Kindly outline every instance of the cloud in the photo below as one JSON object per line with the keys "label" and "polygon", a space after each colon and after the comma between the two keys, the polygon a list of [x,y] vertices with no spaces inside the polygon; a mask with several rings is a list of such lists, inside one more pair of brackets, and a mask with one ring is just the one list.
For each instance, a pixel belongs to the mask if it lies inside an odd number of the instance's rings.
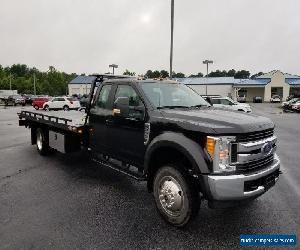
{"label": "cloud", "polygon": [[[126,68],[139,73],[143,73],[148,69],[169,69],[170,23],[170,0],[154,0],[150,1],[134,0],[116,0],[104,1],[90,0],[86,1],[78,0],[29,0],[25,1],[9,0],[1,0],[0,17],[0,64],[5,65],[16,63],[25,63],[45,70],[50,64],[64,71],[80,73],[107,72],[109,64],[114,63],[119,64],[118,72],[122,73]],[[300,53],[298,47],[300,43],[299,24],[299,17],[298,13],[300,2],[295,0],[282,1],[278,0],[197,0],[183,1],[175,0],[174,66],[174,70],[188,73],[205,72],[205,66],[201,63],[205,59],[215,60],[210,69],[249,69],[252,73],[277,69],[295,74],[300,74],[298,64]]]}

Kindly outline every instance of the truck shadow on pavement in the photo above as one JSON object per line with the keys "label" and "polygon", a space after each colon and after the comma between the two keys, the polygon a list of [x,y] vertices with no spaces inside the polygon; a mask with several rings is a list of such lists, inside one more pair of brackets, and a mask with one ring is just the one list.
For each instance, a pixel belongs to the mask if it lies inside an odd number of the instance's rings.
{"label": "truck shadow on pavement", "polygon": [[[188,247],[182,244],[187,241],[193,246],[206,242],[214,242],[214,245],[222,245],[229,249],[228,240],[232,243],[232,238],[234,238],[236,247],[239,243],[239,235],[242,234],[257,232],[257,228],[263,228],[265,223],[257,216],[257,212],[260,208],[261,203],[259,199],[254,201],[246,206],[224,209],[209,209],[205,201],[202,202],[199,214],[194,221],[182,229],[175,228],[165,223],[157,213],[152,195],[148,193],[145,182],[137,182],[123,175],[112,170],[98,165],[89,161],[78,154],[66,156],[57,153],[54,158],[63,164],[63,170],[74,179],[89,185],[93,185],[104,191],[109,198],[99,195],[99,199],[105,199],[105,202],[101,201],[94,208],[96,223],[99,227],[103,227],[103,221],[106,221],[106,231],[112,231],[116,230],[122,233],[122,239],[127,239],[131,242],[139,238],[143,241],[139,243],[139,247],[147,247],[154,248],[165,244],[164,239],[171,239],[176,242],[176,247]],[[108,224],[103,215],[109,213],[110,220]],[[116,241],[122,240],[115,238]],[[101,204],[105,204],[104,208]]]}

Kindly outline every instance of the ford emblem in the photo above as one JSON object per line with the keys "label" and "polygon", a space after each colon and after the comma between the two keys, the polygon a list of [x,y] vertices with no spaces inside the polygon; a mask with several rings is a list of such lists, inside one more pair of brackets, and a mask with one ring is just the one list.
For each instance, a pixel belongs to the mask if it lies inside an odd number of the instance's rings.
{"label": "ford emblem", "polygon": [[273,146],[272,148],[272,144],[271,142],[267,142],[262,146],[261,151],[263,154],[268,155],[271,153]]}

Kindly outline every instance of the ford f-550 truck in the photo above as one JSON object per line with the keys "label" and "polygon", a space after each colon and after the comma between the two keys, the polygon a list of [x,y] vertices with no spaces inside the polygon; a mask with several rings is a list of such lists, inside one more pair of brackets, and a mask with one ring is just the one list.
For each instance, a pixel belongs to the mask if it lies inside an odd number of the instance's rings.
{"label": "ford f-550 truck", "polygon": [[76,111],[68,112],[22,111],[19,115],[19,125],[31,128],[31,143],[36,144],[38,152],[43,155],[54,149],[64,153],[85,150],[93,161],[141,181],[146,181],[149,192],[153,193],[156,206],[159,212],[166,221],[174,226],[181,227],[185,225],[197,215],[201,199],[207,199],[210,207],[227,207],[251,201],[264,193],[278,181],[280,170],[280,161],[276,153],[276,139],[273,122],[267,118],[255,115],[215,108],[208,104],[202,97],[186,86],[174,81],[123,79],[110,79],[103,81],[103,76],[96,76],[90,92],[92,97],[84,114]]}

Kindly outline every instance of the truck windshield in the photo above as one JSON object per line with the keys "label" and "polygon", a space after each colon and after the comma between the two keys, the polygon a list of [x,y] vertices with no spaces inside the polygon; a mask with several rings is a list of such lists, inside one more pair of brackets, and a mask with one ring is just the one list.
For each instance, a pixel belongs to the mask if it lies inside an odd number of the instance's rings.
{"label": "truck windshield", "polygon": [[149,100],[156,108],[188,108],[192,107],[211,106],[203,98],[191,89],[183,84],[172,83],[160,82],[162,83],[156,82],[158,83],[144,82],[146,83],[141,83],[141,87]]}

